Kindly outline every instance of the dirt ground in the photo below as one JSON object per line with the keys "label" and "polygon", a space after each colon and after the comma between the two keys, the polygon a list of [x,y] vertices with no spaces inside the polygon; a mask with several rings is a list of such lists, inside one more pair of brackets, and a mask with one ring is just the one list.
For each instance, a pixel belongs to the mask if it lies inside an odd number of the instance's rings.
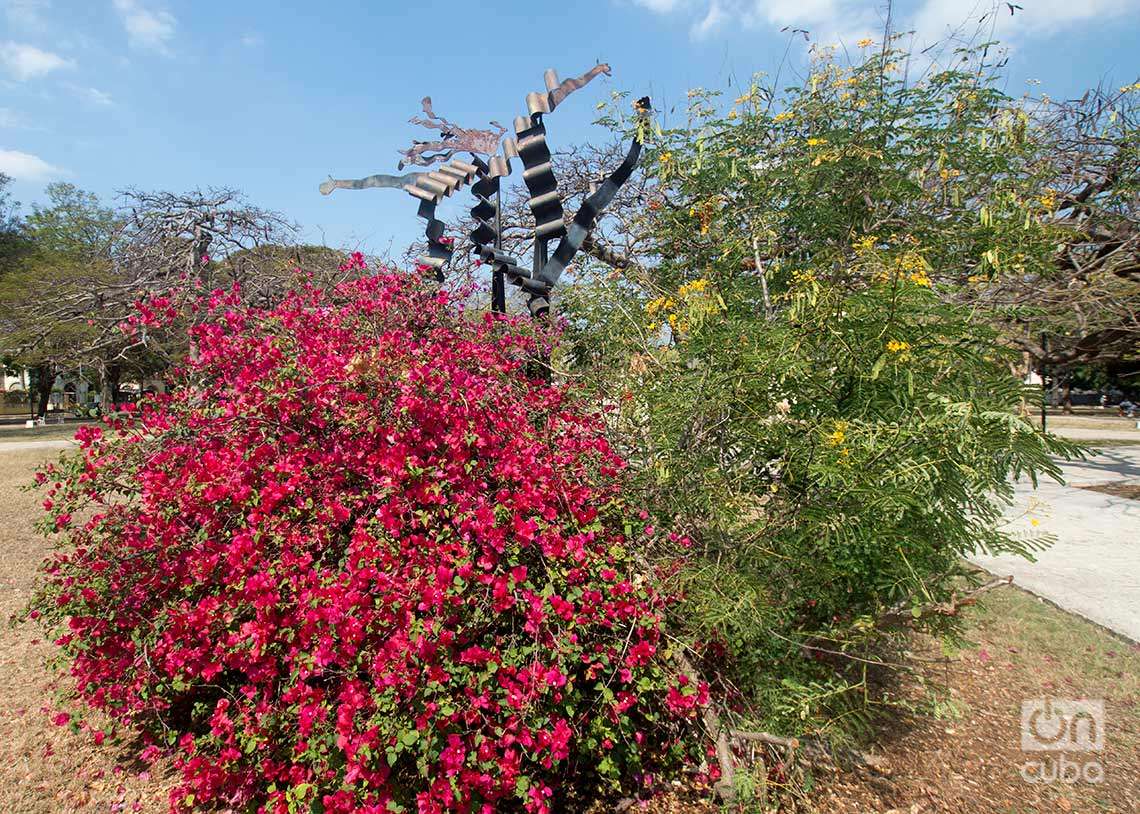
{"label": "dirt ground", "polygon": [[[948,689],[938,716],[924,715],[903,720],[881,735],[872,751],[886,763],[882,773],[812,771],[813,787],[806,800],[806,809],[837,814],[897,813],[1027,814],[1031,812],[1106,812],[1132,814],[1140,809],[1140,648],[1015,589],[1001,589],[970,612],[970,644],[926,676]],[[0,812],[22,814],[164,812],[174,777],[161,763],[150,767],[135,760],[137,750],[98,718],[59,725],[53,720],[63,711],[56,694],[68,685],[45,666],[54,649],[34,624],[0,625]],[[1020,776],[1021,766],[1042,756],[1020,751],[1020,714],[1023,700],[1041,698],[1105,700],[1105,749],[1095,753],[1066,752],[1067,761],[1096,761],[1104,773],[1103,783],[1028,783]],[[0,443],[0,506],[4,506],[4,522],[0,524],[0,619],[6,619],[24,605],[48,544],[32,532],[39,496],[20,489],[30,481],[34,466],[54,451],[33,450],[5,451]],[[654,802],[649,811],[674,813],[717,810],[712,806],[672,797]]]}
{"label": "dirt ground", "polygon": [[[969,614],[972,646],[952,655],[949,665],[929,672],[928,678],[950,689],[944,717],[920,717],[905,721],[881,737],[874,751],[885,759],[890,771],[884,777],[854,773],[823,778],[813,798],[823,812],[944,812],[1022,814],[1030,812],[1107,812],[1131,814],[1140,809],[1140,647],[1011,587],[992,593]],[[1042,698],[1104,700],[1105,750],[1098,752],[1031,753],[1021,751],[1021,703]],[[1090,759],[1103,768],[1103,782],[1027,782],[1021,774],[1026,762],[1048,758],[1059,768],[1059,754],[1083,767]],[[1097,777],[1095,768],[1086,776]]]}
{"label": "dirt ground", "polygon": [[39,450],[5,451],[0,444],[0,504],[3,508],[3,521],[0,525],[0,811],[4,814],[69,814],[73,812],[167,812],[166,793],[173,779],[160,768],[139,764],[134,758],[137,751],[128,748],[114,732],[104,732],[102,745],[96,745],[96,730],[105,731],[107,721],[94,717],[83,727],[73,722],[58,727],[53,719],[64,710],[56,696],[67,680],[57,680],[45,664],[54,652],[52,644],[44,640],[42,630],[34,624],[8,625],[8,619],[25,604],[35,577],[36,568],[48,551],[47,542],[32,531],[42,497],[21,488],[30,483],[34,466],[56,452]]}
{"label": "dirt ground", "polygon": [[1088,490],[1100,492],[1114,496],[1140,501],[1140,484],[1130,483],[1108,483],[1106,484],[1098,484],[1080,487]]}

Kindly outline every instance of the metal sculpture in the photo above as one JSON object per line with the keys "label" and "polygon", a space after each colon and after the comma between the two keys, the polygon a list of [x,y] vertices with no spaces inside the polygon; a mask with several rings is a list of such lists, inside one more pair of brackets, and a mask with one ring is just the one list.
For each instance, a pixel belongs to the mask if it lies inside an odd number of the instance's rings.
{"label": "metal sculpture", "polygon": [[[412,147],[402,151],[401,169],[407,164],[430,166],[440,161],[446,162],[435,171],[394,175],[379,174],[356,180],[329,180],[321,184],[320,191],[326,195],[337,189],[402,188],[420,201],[418,215],[427,221],[428,254],[419,258],[417,268],[434,271],[437,281],[443,281],[443,271],[454,250],[443,236],[444,224],[434,216],[439,201],[469,183],[477,204],[470,210],[476,225],[468,237],[477,256],[492,267],[492,311],[505,312],[505,279],[526,290],[528,311],[536,318],[549,314],[551,292],[595,225],[596,221],[634,170],[643,145],[639,127],[623,162],[586,198],[567,228],[562,198],[554,172],[544,119],[567,97],[601,74],[609,75],[609,65],[602,62],[580,76],[559,82],[556,72],[548,69],[543,76],[547,91],[528,93],[526,100],[528,114],[514,119],[515,137],[503,139],[506,129],[492,120],[495,131],[463,128],[435,114],[429,96],[421,101],[426,118],[412,117],[413,124],[441,130],[438,141],[414,141]],[[502,250],[501,179],[511,173],[511,160],[522,160],[524,182],[529,194],[528,204],[534,219],[534,255],[530,269]],[[647,115],[651,106],[645,97],[634,105],[639,115]],[[471,163],[453,157],[462,151],[471,154]],[[556,238],[559,242],[551,255],[548,244]]]}

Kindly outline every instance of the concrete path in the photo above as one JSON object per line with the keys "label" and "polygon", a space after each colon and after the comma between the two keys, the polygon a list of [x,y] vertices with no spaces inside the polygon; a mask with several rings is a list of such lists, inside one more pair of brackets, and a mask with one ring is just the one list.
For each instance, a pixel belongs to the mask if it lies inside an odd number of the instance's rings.
{"label": "concrete path", "polygon": [[33,449],[62,449],[74,445],[76,442],[69,440],[32,440],[6,441],[0,440],[0,455],[4,452],[10,452]]}
{"label": "concrete path", "polygon": [[1140,501],[1114,496],[1075,487],[1115,482],[1140,484],[1140,446],[1111,447],[1087,461],[1064,464],[1066,486],[1050,481],[1042,482],[1036,491],[1028,481],[1016,483],[1016,503],[1009,511],[1010,529],[1028,534],[1047,533],[1057,537],[1052,548],[1037,554],[1035,563],[1018,557],[975,555],[970,560],[999,576],[1013,575],[1015,584],[1062,607],[1140,643]]}
{"label": "concrete path", "polygon": [[1140,429],[1119,428],[1103,429],[1076,427],[1055,427],[1049,426],[1050,432],[1065,438],[1081,441],[1127,441],[1140,443]]}

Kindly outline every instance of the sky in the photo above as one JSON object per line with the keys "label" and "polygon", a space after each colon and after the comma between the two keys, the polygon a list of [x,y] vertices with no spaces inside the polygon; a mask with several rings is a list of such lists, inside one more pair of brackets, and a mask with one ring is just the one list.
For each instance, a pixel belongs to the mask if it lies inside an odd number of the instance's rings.
{"label": "sky", "polygon": [[[317,192],[321,180],[397,172],[398,149],[432,134],[407,122],[428,94],[439,114],[470,128],[494,119],[509,125],[524,109],[525,93],[542,89],[542,70],[553,66],[563,78],[580,74],[599,61],[611,63],[612,72],[571,97],[546,119],[552,147],[609,137],[593,123],[596,104],[617,90],[652,96],[656,110],[666,111],[692,87],[739,88],[755,71],[791,77],[806,59],[808,43],[847,45],[863,37],[881,39],[889,6],[884,0],[587,0],[470,2],[366,0],[0,0],[0,171],[15,178],[14,195],[28,207],[44,201],[44,185],[66,180],[111,202],[122,188],[181,190],[223,186],[241,189],[251,202],[296,220],[307,241],[398,256],[422,228],[413,198],[395,190]],[[1007,93],[1047,92],[1055,98],[1077,96],[1089,85],[1128,85],[1140,76],[1140,0],[1018,0],[1013,9],[990,0],[898,0],[890,9],[891,25],[921,49],[954,33],[969,37],[981,19],[1010,47]]]}

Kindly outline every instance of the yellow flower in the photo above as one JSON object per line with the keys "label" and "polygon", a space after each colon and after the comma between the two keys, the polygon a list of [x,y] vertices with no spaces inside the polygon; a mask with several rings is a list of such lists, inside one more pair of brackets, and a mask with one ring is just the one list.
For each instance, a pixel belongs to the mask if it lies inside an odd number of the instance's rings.
{"label": "yellow flower", "polygon": [[870,38],[863,38],[856,42],[857,47],[862,48],[868,47],[873,44],[873,40]]}
{"label": "yellow flower", "polygon": [[1045,192],[1038,199],[1042,207],[1048,211],[1052,211],[1056,208],[1057,202],[1057,191],[1051,188],[1047,188]]}
{"label": "yellow flower", "polygon": [[713,216],[717,201],[712,199],[708,199],[690,208],[690,216],[695,217],[699,220],[700,234],[704,235],[708,233]]}
{"label": "yellow flower", "polygon": [[1036,518],[1032,518],[1030,521],[1031,525],[1035,527],[1039,526],[1039,520]]}
{"label": "yellow flower", "polygon": [[822,163],[826,162],[837,161],[841,158],[840,152],[835,150],[827,150],[818,154],[811,162],[812,166],[818,166]]}
{"label": "yellow flower", "polygon": [[817,146],[827,144],[828,142],[826,138],[818,137],[814,137],[812,138],[808,138],[806,142],[808,146]]}
{"label": "yellow flower", "polygon": [[672,155],[670,151],[665,151],[660,154],[659,159],[660,164],[667,164],[672,161]]}
{"label": "yellow flower", "polygon": [[652,316],[663,311],[669,311],[675,304],[672,298],[663,297],[659,297],[646,304],[646,312]]}
{"label": "yellow flower", "polygon": [[793,118],[793,113],[789,111],[782,111],[774,116],[773,119],[774,122],[781,122],[786,121]]}
{"label": "yellow flower", "polygon": [[1130,85],[1127,85],[1120,88],[1120,93],[1136,92],[1140,92],[1140,82],[1137,82]]}
{"label": "yellow flower", "polygon": [[831,446],[838,447],[842,445],[846,438],[845,431],[848,425],[846,421],[837,421],[835,425],[835,430],[826,436],[827,443]]}
{"label": "yellow flower", "polygon": [[738,114],[736,110],[732,110],[728,113],[727,117],[729,120],[733,120],[737,118]]}
{"label": "yellow flower", "polygon": [[905,341],[896,340],[892,340],[888,341],[887,346],[888,351],[892,353],[900,353],[906,351],[911,347],[909,343]]}
{"label": "yellow flower", "polygon": [[691,295],[703,293],[709,284],[709,280],[701,278],[681,285],[678,291],[679,296],[685,298]]}
{"label": "yellow flower", "polygon": [[852,245],[854,250],[858,253],[865,253],[872,250],[878,239],[876,235],[867,235],[855,241]]}
{"label": "yellow flower", "polygon": [[929,265],[925,259],[918,251],[908,250],[896,259],[896,265],[899,271],[906,275],[907,279],[920,286],[931,287],[932,281],[928,275]]}

